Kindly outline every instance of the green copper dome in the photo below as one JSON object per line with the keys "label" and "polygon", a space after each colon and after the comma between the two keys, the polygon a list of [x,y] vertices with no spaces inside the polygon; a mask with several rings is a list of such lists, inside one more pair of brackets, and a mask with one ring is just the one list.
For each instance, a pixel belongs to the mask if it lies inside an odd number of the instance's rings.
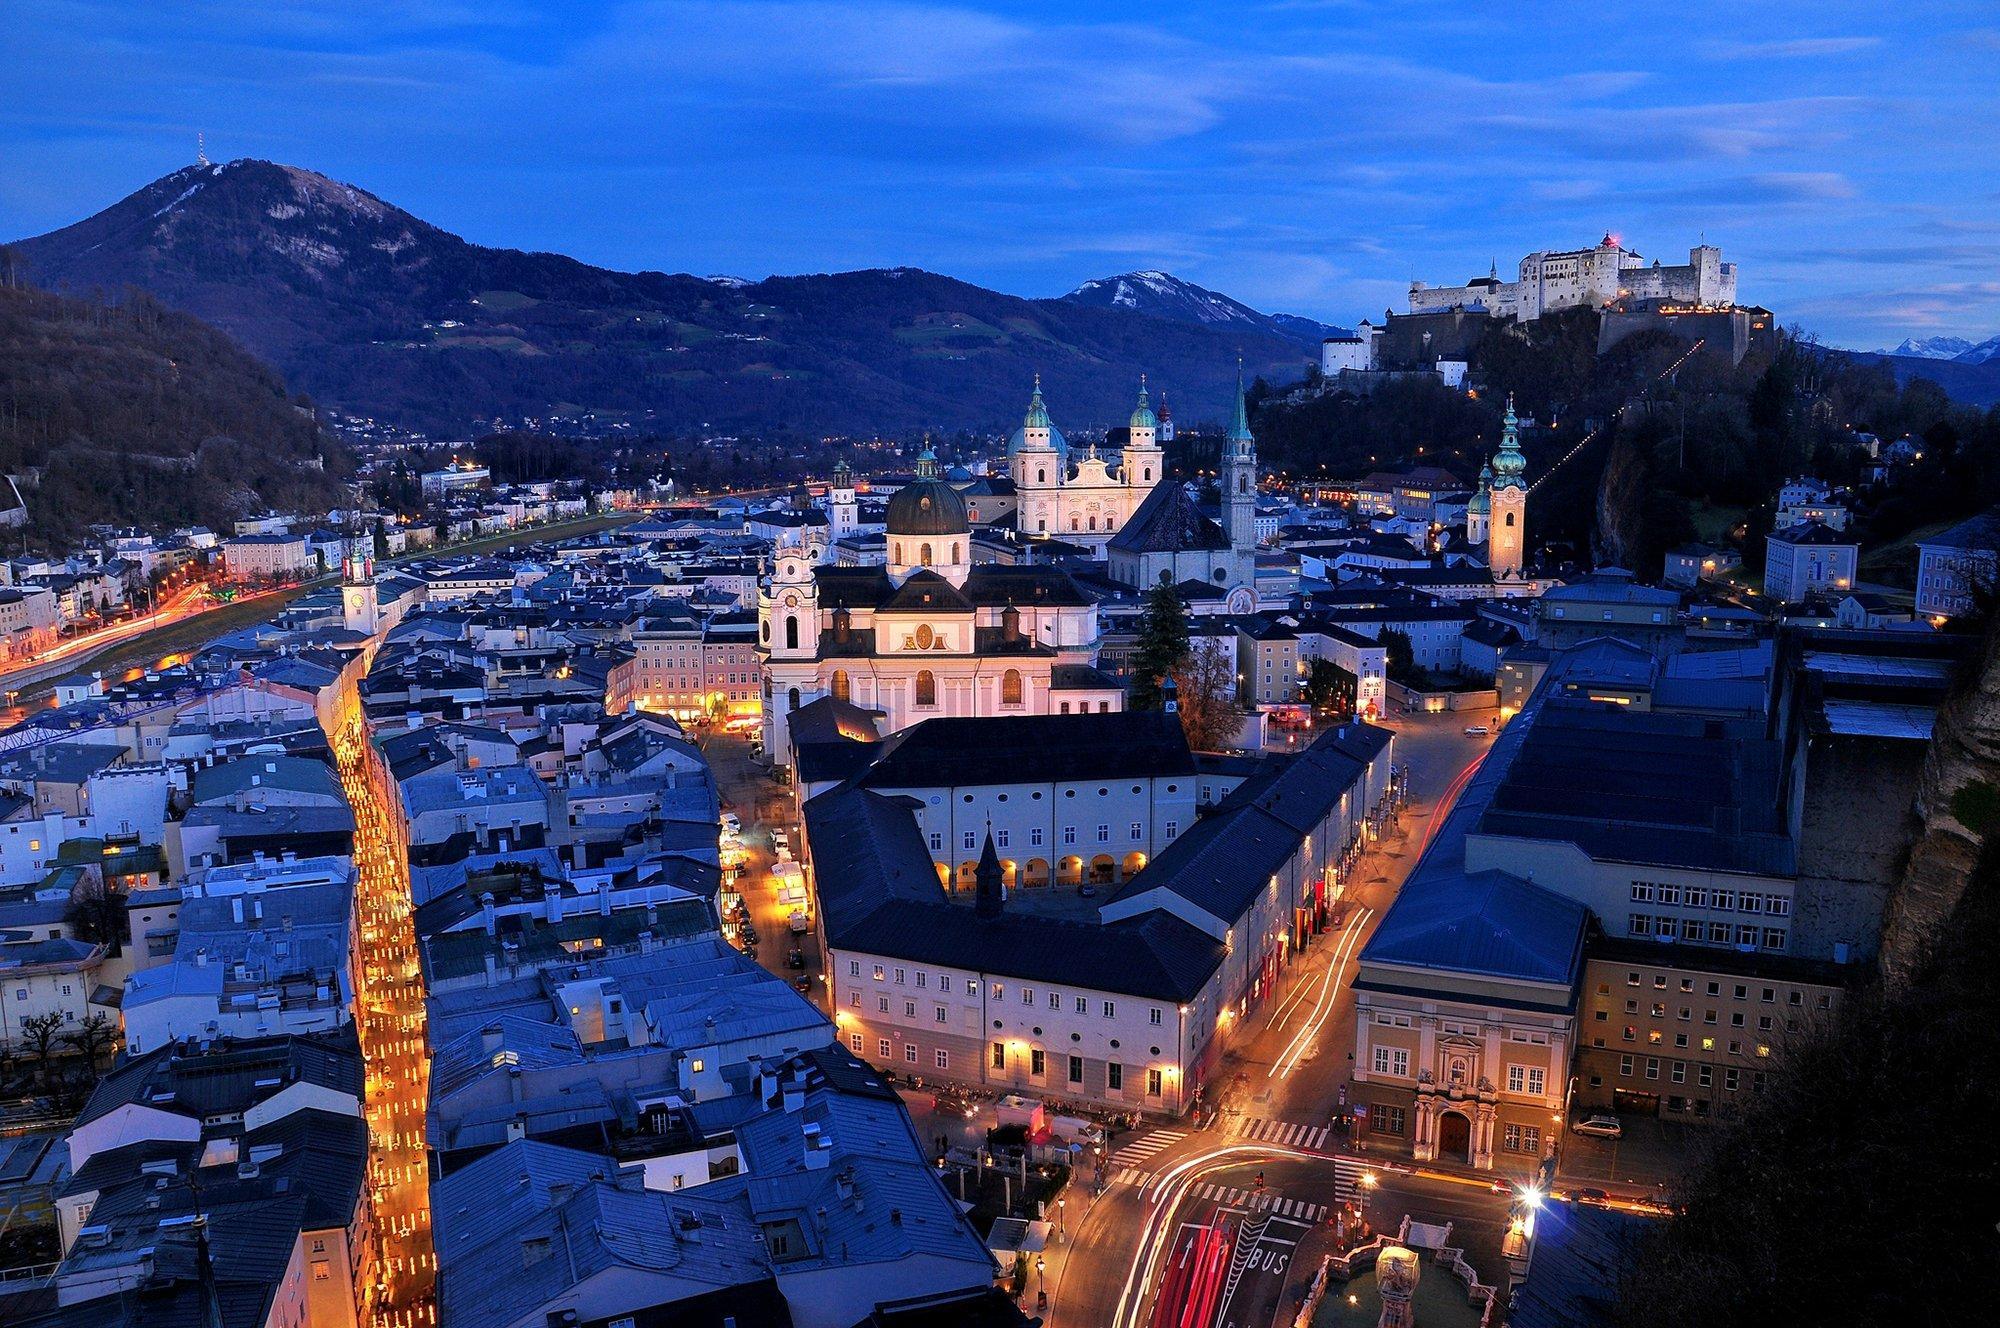
{"label": "green copper dome", "polygon": [[1519,446],[1518,421],[1510,393],[1503,421],[1503,433],[1499,449],[1492,461],[1493,488],[1505,488],[1522,489],[1526,487],[1524,477],[1526,459]]}
{"label": "green copper dome", "polygon": [[1131,429],[1156,429],[1158,423],[1157,418],[1150,405],[1144,376],[1142,374],[1141,387],[1137,404],[1128,421]]}
{"label": "green copper dome", "polygon": [[1491,465],[1482,466],[1475,493],[1469,501],[1467,508],[1468,513],[1484,515],[1490,512],[1490,497],[1489,493],[1492,477]]}
{"label": "green copper dome", "polygon": [[1038,372],[1035,376],[1032,398],[1024,422],[1024,429],[1051,429],[1050,419],[1044,404]]}

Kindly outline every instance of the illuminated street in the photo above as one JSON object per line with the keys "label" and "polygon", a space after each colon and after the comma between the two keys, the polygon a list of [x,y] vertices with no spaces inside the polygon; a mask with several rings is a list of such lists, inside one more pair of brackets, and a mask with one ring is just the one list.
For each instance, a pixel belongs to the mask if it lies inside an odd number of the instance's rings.
{"label": "illuminated street", "polygon": [[[1064,1273],[1052,1296],[1050,1322],[1058,1327],[1259,1324],[1279,1321],[1292,1293],[1315,1272],[1345,1202],[1363,1205],[1370,1223],[1393,1225],[1405,1212],[1445,1214],[1479,1251],[1496,1259],[1509,1197],[1492,1194],[1491,1181],[1381,1166],[1325,1127],[1350,1073],[1355,1019],[1351,984],[1359,954],[1443,817],[1486,755],[1488,739],[1465,734],[1457,716],[1415,716],[1388,721],[1398,734],[1398,759],[1409,766],[1413,799],[1398,830],[1371,846],[1351,884],[1346,924],[1318,938],[1263,1007],[1251,1013],[1249,1035],[1232,1048],[1217,1079],[1218,1117],[1203,1130],[1186,1121],[1151,1125],[1113,1140],[1101,1169],[1103,1192],[1088,1204]],[[1157,1131],[1173,1141],[1142,1158],[1118,1153]]]}
{"label": "illuminated street", "polygon": [[360,1041],[367,1064],[366,1105],[370,1136],[373,1215],[378,1234],[378,1261],[368,1299],[375,1328],[412,1328],[437,1321],[433,1293],[437,1265],[432,1241],[425,1131],[429,1070],[424,991],[416,954],[404,829],[378,781],[386,777],[367,739],[356,697],[349,690],[334,743],[341,779],[354,813],[362,984],[356,1012]]}

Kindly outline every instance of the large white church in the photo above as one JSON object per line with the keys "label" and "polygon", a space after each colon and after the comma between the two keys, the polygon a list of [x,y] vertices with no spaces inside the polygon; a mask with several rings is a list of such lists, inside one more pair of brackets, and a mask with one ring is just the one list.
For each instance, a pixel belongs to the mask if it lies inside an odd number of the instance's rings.
{"label": "large white church", "polygon": [[1130,418],[1126,443],[1115,464],[1100,455],[1094,443],[1075,456],[1066,439],[1050,420],[1037,375],[1027,416],[1008,444],[1008,469],[1017,494],[1016,525],[1023,535],[1055,538],[1098,549],[1128,522],[1165,473],[1165,458],[1158,435],[1159,426],[1142,379],[1138,403]]}
{"label": "large white church", "polygon": [[821,562],[803,541],[779,546],[771,579],[759,590],[759,652],[763,675],[763,737],[772,761],[790,764],[790,715],[824,697],[875,713],[874,725],[883,736],[929,718],[1122,710],[1123,691],[1116,681],[1094,668],[1098,647],[1097,604],[1061,569],[1045,565],[973,564],[970,527],[962,495],[938,476],[937,462],[927,449],[918,465],[918,478],[892,495],[886,514],[886,564],[846,567]]}
{"label": "large white church", "polygon": [[[966,496],[939,476],[936,458],[926,448],[915,481],[894,492],[886,509],[884,563],[856,566],[826,562],[830,542],[856,525],[852,474],[840,466],[828,495],[828,521],[780,541],[758,597],[764,745],[774,763],[791,764],[791,715],[823,698],[858,708],[882,737],[928,718],[1115,711],[1124,708],[1122,684],[1095,667],[1099,649],[1098,602],[1063,569],[1044,563],[975,563]],[[1197,581],[1224,592],[1247,613],[1254,605],[1257,460],[1240,376],[1221,474],[1222,523],[1199,514],[1180,481],[1168,481],[1158,422],[1143,384],[1115,467],[1090,448],[1078,459],[1050,420],[1037,379],[1025,420],[1008,445],[1008,467],[1018,498],[1015,527],[1025,539],[1054,538],[1099,549],[1111,579],[1140,590],[1159,583]]]}

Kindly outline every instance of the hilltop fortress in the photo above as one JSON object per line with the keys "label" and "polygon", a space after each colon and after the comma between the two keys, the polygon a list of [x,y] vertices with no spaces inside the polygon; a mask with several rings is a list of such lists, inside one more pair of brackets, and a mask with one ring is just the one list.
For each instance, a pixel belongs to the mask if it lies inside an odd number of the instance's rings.
{"label": "hilltop fortress", "polygon": [[1409,294],[1410,314],[1463,310],[1531,322],[1546,312],[1575,307],[1602,308],[1619,302],[1656,301],[1711,310],[1731,307],[1736,303],[1737,265],[1723,262],[1720,248],[1703,244],[1691,249],[1687,265],[1665,266],[1624,248],[1617,236],[1606,234],[1596,247],[1572,251],[1537,251],[1520,260],[1518,281],[1501,282],[1495,273],[1471,280],[1463,286],[1435,287],[1413,281]]}

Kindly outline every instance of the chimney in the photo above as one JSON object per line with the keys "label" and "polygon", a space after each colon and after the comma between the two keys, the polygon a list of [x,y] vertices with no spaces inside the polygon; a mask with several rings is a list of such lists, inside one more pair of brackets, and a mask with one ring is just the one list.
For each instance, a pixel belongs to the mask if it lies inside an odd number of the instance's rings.
{"label": "chimney", "polygon": [[802,1129],[804,1167],[808,1170],[823,1170],[829,1166],[831,1158],[831,1140],[816,1122],[807,1122]]}
{"label": "chimney", "polygon": [[489,891],[480,895],[482,926],[490,938],[496,934],[496,917],[495,902],[493,896]]}
{"label": "chimney", "polygon": [[233,922],[240,925],[245,921],[243,896],[236,895],[231,898],[231,909]]}
{"label": "chimney", "polygon": [[509,1066],[508,1074],[510,1098],[513,1103],[518,1104],[522,1102],[524,1097],[524,1091],[521,1079],[521,1073],[518,1066]]}

